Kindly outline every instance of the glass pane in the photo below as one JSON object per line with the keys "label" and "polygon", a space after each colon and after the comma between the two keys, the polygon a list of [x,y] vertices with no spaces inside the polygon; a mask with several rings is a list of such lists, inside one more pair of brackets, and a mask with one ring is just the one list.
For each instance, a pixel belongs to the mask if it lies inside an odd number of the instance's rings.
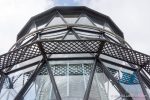
{"label": "glass pane", "polygon": [[90,93],[89,98],[89,100],[120,100],[121,98],[120,99],[120,95],[119,93],[116,89],[112,84],[105,74],[99,66],[96,66],[96,68],[92,84]]}
{"label": "glass pane", "polygon": [[77,20],[79,16],[80,15],[63,15],[64,18],[68,24],[74,24]]}
{"label": "glass pane", "polygon": [[98,23],[94,23],[98,28],[102,28],[103,30],[104,26],[104,25]]}
{"label": "glass pane", "polygon": [[56,99],[53,89],[51,81],[47,70],[46,66],[43,66],[43,67],[37,75],[35,80],[33,81],[31,85],[28,89],[29,90],[25,93],[24,97],[24,100],[56,100]]}
{"label": "glass pane", "polygon": [[134,71],[119,67],[119,65],[117,66],[112,64],[106,63],[104,61],[104,63],[108,68],[109,70],[112,74],[124,88],[133,98],[135,100],[145,100],[145,99],[141,86],[137,77]]}
{"label": "glass pane", "polygon": [[97,34],[87,32],[79,31],[75,30],[75,31],[81,39],[86,39],[84,40],[91,39],[101,39],[99,38],[103,39],[103,36],[102,35],[97,33]]}
{"label": "glass pane", "polygon": [[37,29],[40,29],[45,28],[46,24],[46,23],[43,24],[37,27]]}
{"label": "glass pane", "polygon": [[[17,92],[21,91],[20,90],[25,84],[30,77],[34,70],[33,69],[27,72],[16,75],[9,77],[11,78],[13,83],[13,87],[16,91]],[[17,73],[18,72],[14,73],[17,74]],[[24,72],[23,70],[22,72]]]}
{"label": "glass pane", "polygon": [[81,15],[79,19],[77,20],[76,24],[88,25],[93,26],[95,25],[89,20],[89,18],[85,15]]}
{"label": "glass pane", "polygon": [[150,88],[144,83],[145,88],[147,93],[150,99]]}
{"label": "glass pane", "polygon": [[9,75],[9,78],[6,78],[2,89],[0,95],[0,100],[13,100],[19,92],[21,89],[25,84],[29,78],[33,71],[33,68],[32,70],[28,70],[28,72],[24,72],[24,70],[20,71],[21,72],[16,72],[12,74]]}
{"label": "glass pane", "polygon": [[111,39],[108,39],[112,42],[117,43],[115,42],[119,43],[121,42],[117,39],[118,38],[109,34],[107,34],[105,35]]}
{"label": "glass pane", "polygon": [[13,89],[3,89],[0,94],[0,100],[10,100],[14,99],[17,94],[17,92]]}
{"label": "glass pane", "polygon": [[53,55],[49,54],[51,55],[47,54],[47,56],[50,58],[66,58],[73,57],[71,58],[75,57],[73,58],[78,57],[94,57],[95,54],[93,53],[77,53],[79,54],[75,53],[77,54],[51,54]]}
{"label": "glass pane", "polygon": [[57,25],[65,24],[65,23],[59,15],[58,13],[48,24],[47,27]]}
{"label": "glass pane", "polygon": [[110,57],[106,55],[101,54],[100,57],[100,58],[110,61],[117,63],[121,65],[124,65],[128,67],[131,67],[127,62],[117,59]]}
{"label": "glass pane", "polygon": [[[35,35],[32,35],[24,39],[22,43],[20,44],[22,45],[26,43],[27,44],[30,44],[35,37]],[[27,42],[28,42],[29,43],[27,43]]]}
{"label": "glass pane", "polygon": [[35,23],[33,23],[28,33],[30,33],[36,31],[36,27]]}
{"label": "glass pane", "polygon": [[93,66],[93,61],[91,60],[74,60],[76,61],[72,60],[73,61],[66,60],[68,61],[51,61],[50,63],[51,67],[53,70],[53,72],[57,86],[59,90],[60,94],[62,98],[62,100],[83,100],[84,95],[87,85],[89,78],[90,73]]}
{"label": "glass pane", "polygon": [[77,39],[74,33],[71,32],[70,31],[64,39],[65,40],[77,40]]}
{"label": "glass pane", "polygon": [[88,31],[92,31],[93,32],[100,33],[100,30],[98,28],[94,27],[86,26],[87,27],[83,26],[76,26],[75,25],[74,30],[80,30],[78,31],[82,30],[85,31],[83,30]]}
{"label": "glass pane", "polygon": [[99,20],[101,19],[97,20],[99,19],[93,19],[92,16],[92,14],[90,17],[94,23],[94,25],[98,27],[99,28],[103,29],[104,27],[104,23],[106,23],[104,19]]}
{"label": "glass pane", "polygon": [[45,34],[44,32],[41,36],[41,39],[45,39],[58,40],[62,40],[65,35],[67,32],[68,31],[64,31],[56,32],[55,31],[52,33]]}
{"label": "glass pane", "polygon": [[108,23],[105,23],[104,25],[104,29],[109,31],[112,32],[113,32],[111,28]]}
{"label": "glass pane", "polygon": [[144,95],[140,84],[130,84],[132,85],[121,83],[121,85],[125,88],[127,92],[129,92],[133,99],[134,100],[146,100]]}
{"label": "glass pane", "polygon": [[63,18],[67,21],[68,24],[74,24],[76,22],[77,18],[72,18],[74,17],[70,18],[72,17],[68,18],[70,17],[65,17],[67,18]]}
{"label": "glass pane", "polygon": [[[12,66],[14,67],[10,70],[15,70],[15,69],[23,67],[27,65],[32,64],[36,62],[41,60],[42,58],[42,56],[39,56],[28,60],[15,65],[16,66]],[[28,48],[27,50],[29,50]],[[22,56],[22,58],[23,58],[23,57]]]}

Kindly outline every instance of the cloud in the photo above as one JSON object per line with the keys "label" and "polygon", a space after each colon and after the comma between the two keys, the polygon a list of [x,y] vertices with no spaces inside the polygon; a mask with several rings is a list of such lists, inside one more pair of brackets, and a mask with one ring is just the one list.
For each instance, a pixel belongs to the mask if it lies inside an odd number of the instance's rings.
{"label": "cloud", "polygon": [[83,0],[81,4],[91,8],[97,11],[107,15],[111,17],[113,21],[117,24],[124,33],[125,39],[134,49],[144,53],[150,54],[150,49],[149,45],[150,41],[149,39],[150,35],[150,1],[148,0],[111,0]]}
{"label": "cloud", "polygon": [[1,11],[0,18],[0,52],[1,54],[8,51],[11,46],[15,43],[17,34],[31,17],[48,9],[54,6],[54,2],[50,0],[18,0],[0,0],[0,13]]}
{"label": "cloud", "polygon": [[77,3],[82,1],[80,0],[73,0],[73,2],[77,2]]}

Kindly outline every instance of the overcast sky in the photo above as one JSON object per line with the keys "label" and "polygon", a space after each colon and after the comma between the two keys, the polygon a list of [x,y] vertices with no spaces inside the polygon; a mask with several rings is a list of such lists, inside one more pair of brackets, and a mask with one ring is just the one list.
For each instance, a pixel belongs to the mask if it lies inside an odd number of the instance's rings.
{"label": "overcast sky", "polygon": [[81,6],[86,6],[111,17],[112,19],[123,32],[125,37],[125,39],[133,48],[133,49],[147,54],[150,55],[150,4],[150,0],[0,0],[0,55],[7,52],[12,45],[16,42],[16,37],[18,33],[26,23],[31,17],[48,9],[55,6],[78,6],[83,5]]}

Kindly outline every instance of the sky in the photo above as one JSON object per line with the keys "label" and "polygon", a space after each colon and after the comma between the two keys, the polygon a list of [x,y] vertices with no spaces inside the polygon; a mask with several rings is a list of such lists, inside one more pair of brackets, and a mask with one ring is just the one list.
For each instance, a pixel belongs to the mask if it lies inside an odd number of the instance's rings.
{"label": "sky", "polygon": [[37,14],[45,11],[55,6],[86,6],[110,17],[124,33],[125,39],[133,48],[133,49],[149,55],[150,55],[150,45],[149,47],[150,41],[150,0],[0,0],[0,55],[6,53],[9,49],[16,41],[16,37],[19,32],[31,17]]}

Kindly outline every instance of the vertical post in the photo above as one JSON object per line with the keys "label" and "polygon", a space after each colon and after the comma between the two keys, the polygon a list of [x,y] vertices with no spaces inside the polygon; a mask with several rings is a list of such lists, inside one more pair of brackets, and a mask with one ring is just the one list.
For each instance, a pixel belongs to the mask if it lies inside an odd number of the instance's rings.
{"label": "vertical post", "polygon": [[97,60],[95,59],[93,67],[91,72],[87,86],[84,96],[84,99],[82,100],[88,100],[90,92],[93,79],[96,68],[96,66]]}
{"label": "vertical post", "polygon": [[23,97],[26,92],[33,81],[35,80],[36,76],[44,64],[44,63],[45,62],[41,61],[31,76],[24,86],[17,95],[14,100],[23,100],[24,97]]}
{"label": "vertical post", "polygon": [[86,83],[85,75],[86,75],[84,68],[84,65],[82,63],[82,69],[83,75],[84,85],[85,91],[87,86]]}
{"label": "vertical post", "polygon": [[143,92],[146,100],[150,100],[149,95],[148,95],[144,85],[142,79],[142,78],[140,74],[139,70],[137,70],[136,74],[138,78],[140,84]]}
{"label": "vertical post", "polygon": [[50,65],[48,61],[46,61],[47,67],[48,72],[50,79],[51,80],[54,91],[55,95],[57,100],[61,100],[61,96],[60,95],[55,81],[52,70],[51,69]]}
{"label": "vertical post", "polygon": [[61,96],[60,95],[55,81],[52,70],[51,69],[49,62],[48,62],[46,54],[41,43],[42,42],[39,42],[37,43],[40,50],[42,54],[44,62],[45,61],[47,65],[47,67],[46,65],[48,72],[49,76],[52,83],[52,84],[56,98],[57,100],[61,100]]}
{"label": "vertical post", "polygon": [[0,71],[0,76],[1,74],[0,81],[0,94],[1,92],[2,87],[3,89],[3,85],[6,77],[4,73]]}
{"label": "vertical post", "polygon": [[150,89],[150,80],[143,70],[140,70],[140,75],[142,79],[149,89]]}
{"label": "vertical post", "polygon": [[69,81],[70,83],[69,76],[69,64],[68,62],[66,68],[67,66],[66,70],[67,69],[66,73],[68,74],[66,74],[67,78],[67,96],[69,96],[69,83],[70,85]]}
{"label": "vertical post", "polygon": [[102,41],[99,45],[99,47],[97,53],[95,57],[94,65],[90,75],[89,79],[86,90],[84,95],[84,99],[82,100],[88,100],[90,94],[91,86],[93,81],[94,75],[96,69],[97,61],[99,57],[99,56],[101,53],[105,44],[105,41]]}

